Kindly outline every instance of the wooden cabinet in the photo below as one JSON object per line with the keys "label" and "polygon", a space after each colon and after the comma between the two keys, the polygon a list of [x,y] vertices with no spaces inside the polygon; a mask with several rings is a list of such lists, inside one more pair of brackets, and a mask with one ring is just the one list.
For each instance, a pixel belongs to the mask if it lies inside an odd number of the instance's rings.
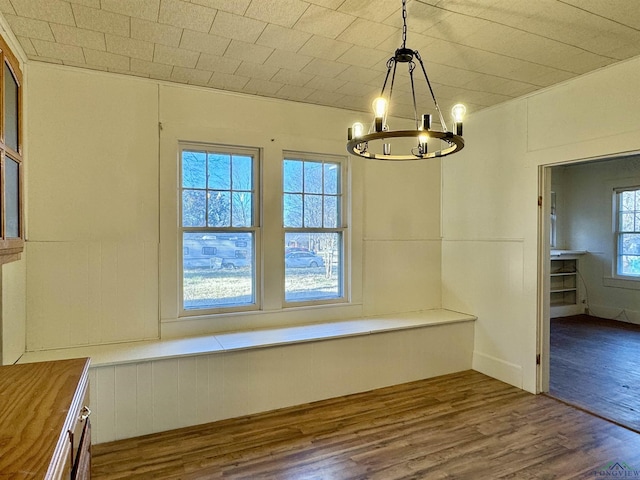
{"label": "wooden cabinet", "polygon": [[49,362],[4,366],[0,367],[0,446],[2,453],[0,457],[0,478],[33,479],[90,479],[90,425],[88,405],[88,375],[89,359],[74,359]]}

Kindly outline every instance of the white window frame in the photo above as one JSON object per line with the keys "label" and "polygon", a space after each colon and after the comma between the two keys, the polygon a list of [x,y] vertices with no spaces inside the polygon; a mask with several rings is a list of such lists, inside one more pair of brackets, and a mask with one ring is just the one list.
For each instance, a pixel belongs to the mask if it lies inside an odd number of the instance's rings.
{"label": "white window frame", "polygon": [[[613,224],[614,228],[613,241],[614,245],[613,246],[614,256],[612,264],[612,273],[614,278],[621,279],[629,281],[640,282],[640,275],[627,275],[620,272],[620,253],[619,249],[620,241],[620,236],[625,233],[640,233],[640,225],[630,232],[626,231],[622,233],[620,226],[620,203],[621,193],[631,191],[636,191],[640,193],[640,185],[635,185],[631,186],[619,187],[614,188],[613,195]],[[632,212],[640,214],[640,211],[634,211]]]}
{"label": "white window frame", "polygon": [[[261,267],[262,263],[261,192],[261,175],[262,153],[260,148],[200,143],[179,142],[178,155],[178,249],[178,257],[179,317],[192,317],[239,312],[249,312],[261,309],[262,289],[262,276]],[[184,309],[184,276],[183,254],[184,250],[183,239],[186,232],[201,232],[252,233],[254,238],[253,281],[253,303],[218,308]],[[253,158],[252,179],[252,191],[253,197],[252,212],[253,224],[249,227],[183,227],[183,205],[182,201],[183,181],[182,160],[184,151],[197,151],[210,153],[249,156]]]}
{"label": "white window frame", "polygon": [[[325,162],[336,163],[340,165],[340,180],[339,184],[340,192],[340,223],[337,227],[325,228],[312,228],[308,227],[296,228],[284,227],[284,202],[281,210],[282,218],[282,252],[286,248],[285,241],[287,233],[340,233],[342,240],[339,254],[341,259],[341,268],[339,274],[339,282],[340,296],[332,298],[301,301],[286,301],[286,294],[285,275],[283,275],[282,292],[282,304],[284,308],[294,307],[339,304],[343,304],[350,301],[350,231],[349,226],[350,210],[349,173],[348,169],[349,165],[347,156],[320,154],[288,150],[284,150],[281,163],[282,179],[284,174],[284,160],[298,160],[312,162]],[[285,189],[283,181],[281,196],[284,200]]]}

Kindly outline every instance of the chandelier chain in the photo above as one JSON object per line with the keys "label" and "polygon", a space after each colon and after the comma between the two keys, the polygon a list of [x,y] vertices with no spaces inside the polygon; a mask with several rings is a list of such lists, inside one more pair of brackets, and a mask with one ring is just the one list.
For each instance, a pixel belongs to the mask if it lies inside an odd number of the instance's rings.
{"label": "chandelier chain", "polygon": [[406,4],[406,0],[402,0],[402,13],[403,23],[402,40],[403,40],[402,44],[402,48],[406,48],[407,26],[407,15]]}

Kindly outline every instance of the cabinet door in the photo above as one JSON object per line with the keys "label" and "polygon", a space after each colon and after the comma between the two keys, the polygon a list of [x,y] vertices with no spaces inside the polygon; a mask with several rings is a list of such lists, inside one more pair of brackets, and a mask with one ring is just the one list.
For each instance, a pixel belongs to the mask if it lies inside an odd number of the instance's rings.
{"label": "cabinet door", "polygon": [[75,457],[73,468],[70,475],[71,480],[89,480],[91,472],[91,425],[88,417],[82,422],[83,426]]}

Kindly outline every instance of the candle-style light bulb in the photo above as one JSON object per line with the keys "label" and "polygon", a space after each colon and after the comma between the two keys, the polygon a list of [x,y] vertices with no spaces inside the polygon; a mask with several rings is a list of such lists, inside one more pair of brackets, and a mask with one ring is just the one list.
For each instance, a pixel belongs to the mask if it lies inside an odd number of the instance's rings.
{"label": "candle-style light bulb", "polygon": [[464,119],[464,117],[466,113],[466,107],[462,104],[458,104],[454,105],[451,111],[455,123],[461,123]]}
{"label": "candle-style light bulb", "polygon": [[352,130],[353,136],[354,138],[358,138],[362,136],[364,133],[364,128],[363,124],[359,122],[355,122],[352,126]]}
{"label": "candle-style light bulb", "polygon": [[382,97],[377,97],[373,102],[373,110],[376,118],[377,117],[384,117],[386,113],[387,109],[387,101],[386,99]]}

